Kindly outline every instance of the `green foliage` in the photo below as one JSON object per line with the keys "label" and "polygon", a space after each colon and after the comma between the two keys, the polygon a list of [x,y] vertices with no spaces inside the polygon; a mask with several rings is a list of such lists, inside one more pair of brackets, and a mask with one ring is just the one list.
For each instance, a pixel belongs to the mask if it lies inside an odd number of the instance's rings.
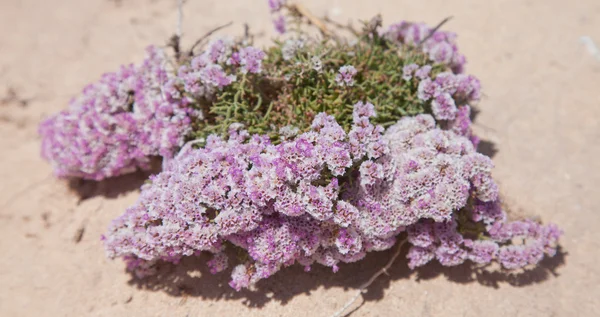
{"label": "green foliage", "polygon": [[[389,126],[403,116],[430,112],[429,106],[417,98],[417,82],[402,79],[402,67],[412,63],[420,65],[428,64],[427,56],[420,51],[408,48],[400,49],[394,44],[365,31],[352,41],[336,38],[321,41],[315,40],[304,40],[302,45],[288,60],[284,58],[286,42],[275,42],[274,46],[266,50],[267,57],[263,62],[263,72],[257,75],[248,73],[218,93],[215,100],[204,107],[205,121],[197,125],[192,137],[196,139],[204,138],[212,133],[225,134],[232,123],[242,123],[249,132],[269,135],[276,144],[279,140],[279,129],[286,126],[298,127],[300,133],[307,130],[316,114],[323,112],[333,115],[339,124],[348,132],[352,122],[352,106],[359,101],[370,102],[376,106],[377,116],[373,121],[384,126]],[[340,67],[350,64],[356,68],[355,84],[349,87],[337,85],[335,79]],[[446,70],[441,65],[433,65],[432,74],[436,74]],[[319,71],[314,68],[314,58],[320,60],[322,66]]]}
{"label": "green foliage", "polygon": [[476,240],[485,240],[490,238],[484,234],[487,232],[484,222],[473,222],[471,213],[473,209],[473,205],[475,197],[472,195],[468,200],[467,204],[462,208],[455,213],[456,216],[455,219],[457,223],[457,229],[464,237]]}

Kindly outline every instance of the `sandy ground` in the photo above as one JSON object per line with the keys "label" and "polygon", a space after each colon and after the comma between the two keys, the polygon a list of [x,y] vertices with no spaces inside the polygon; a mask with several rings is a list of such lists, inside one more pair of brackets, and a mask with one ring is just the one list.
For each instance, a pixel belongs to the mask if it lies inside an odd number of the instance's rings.
{"label": "sandy ground", "polygon": [[[109,222],[135,200],[144,175],[138,174],[107,182],[76,184],[79,192],[73,192],[67,183],[53,178],[49,166],[39,158],[39,139],[35,130],[40,119],[65,107],[70,98],[103,72],[142,58],[145,45],[165,42],[175,29],[176,0],[52,0],[1,0],[0,5],[0,235],[0,316],[329,316],[353,295],[357,287],[388,260],[390,252],[374,254],[361,263],[343,266],[337,274],[318,267],[307,275],[298,268],[287,269],[259,285],[259,293],[234,293],[227,285],[227,275],[211,276],[201,264],[188,261],[176,269],[167,268],[156,278],[142,282],[132,280],[122,262],[106,260],[99,238]],[[579,39],[586,34],[600,44],[600,0],[407,1],[306,0],[305,5],[318,15],[327,13],[341,21],[351,18],[368,18],[381,11],[387,24],[402,19],[425,21],[433,25],[450,14],[455,18],[444,27],[459,33],[459,45],[469,60],[467,71],[480,77],[485,93],[475,129],[488,143],[487,152],[495,152],[495,175],[510,206],[517,213],[540,216],[544,220],[561,224],[565,231],[562,254],[533,271],[513,276],[478,273],[465,266],[447,269],[434,265],[413,273],[401,262],[369,289],[364,305],[352,316],[600,316],[600,230],[600,194],[597,187],[600,182],[600,60],[593,57]],[[184,42],[189,43],[209,29],[229,21],[248,21],[255,31],[272,34],[266,0],[201,1],[189,0],[185,7]],[[238,23],[227,32],[240,32],[242,23]]]}

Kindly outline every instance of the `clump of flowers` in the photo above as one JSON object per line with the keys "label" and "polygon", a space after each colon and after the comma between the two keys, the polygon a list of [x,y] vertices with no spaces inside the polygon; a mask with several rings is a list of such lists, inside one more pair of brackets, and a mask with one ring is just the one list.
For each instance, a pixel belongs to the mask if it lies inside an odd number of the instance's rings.
{"label": "clump of flowers", "polygon": [[97,180],[130,172],[138,168],[148,168],[150,156],[157,156],[171,157],[184,142],[186,136],[191,130],[192,119],[195,114],[193,110],[187,106],[187,101],[164,90],[163,86],[173,79],[173,75],[165,67],[167,62],[165,54],[155,47],[149,47],[148,56],[140,66],[131,65],[124,66],[117,72],[104,74],[99,81],[86,87],[81,96],[73,99],[68,110],[63,111],[45,120],[40,127],[42,138],[42,156],[52,163],[57,175],[63,177],[78,177]]}
{"label": "clump of flowers", "polygon": [[[465,57],[457,49],[454,34],[420,24],[403,22],[382,29],[379,17],[365,23],[361,31],[349,28],[355,38],[347,40],[321,28],[323,39],[316,39],[303,32],[304,11],[282,0],[268,2],[272,12],[277,14],[275,28],[289,37],[264,50],[248,45],[249,38],[212,40],[202,53],[176,51],[178,57],[170,63],[155,48],[142,67],[129,66],[86,89],[69,110],[48,119],[41,126],[44,156],[53,163],[59,175],[101,179],[145,167],[150,156],[163,156],[163,171],[144,184],[138,201],[112,222],[103,239],[109,258],[123,257],[129,270],[140,276],[152,275],[160,262],[177,263],[183,258],[206,252],[213,254],[208,266],[213,274],[231,269],[231,286],[237,290],[249,287],[289,265],[300,264],[308,271],[316,263],[340,270],[340,264],[361,260],[368,252],[390,249],[400,239],[409,241],[408,264],[412,270],[435,259],[447,267],[470,261],[482,266],[495,261],[507,269],[518,269],[537,264],[544,256],[554,256],[561,231],[555,225],[544,225],[530,220],[510,221],[501,206],[497,186],[492,177],[492,160],[476,151],[479,140],[471,130],[471,107],[480,100],[480,81],[464,72]],[[286,33],[286,18],[296,25],[292,34]]]}
{"label": "clump of flowers", "polygon": [[340,86],[353,86],[354,84],[354,77],[357,73],[357,70],[351,65],[348,65],[340,67],[338,74],[337,74],[335,79],[336,83]]}
{"label": "clump of flowers", "polygon": [[432,33],[433,29],[429,26],[423,23],[415,23],[404,21],[391,25],[383,34],[384,38],[396,43],[400,46],[413,46],[418,45],[428,56],[431,61],[448,65],[455,73],[463,73],[466,58],[459,51],[455,41],[457,35],[451,32],[437,31]]}
{"label": "clump of flowers", "polygon": [[[308,270],[315,263],[332,267],[337,272],[339,262],[353,262],[362,259],[367,252],[385,250],[392,247],[403,232],[407,232],[411,248],[408,254],[410,268],[414,268],[435,259],[444,265],[457,265],[469,260],[479,263],[499,262],[510,270],[539,262],[545,253],[553,256],[560,231],[554,226],[544,226],[531,222],[508,222],[499,205],[497,187],[490,175],[492,164],[489,158],[476,152],[470,140],[451,131],[437,128],[434,118],[428,114],[404,118],[386,130],[371,123],[370,118],[376,115],[373,104],[358,102],[353,108],[353,125],[349,133],[345,132],[332,116],[322,113],[315,118],[309,131],[275,145],[266,136],[252,135],[236,126],[231,128],[227,139],[212,135],[203,149],[187,148],[145,187],[138,202],[112,223],[104,239],[109,257],[122,256],[128,263],[128,268],[140,275],[150,274],[157,261],[177,262],[182,258],[205,250],[216,255],[209,264],[214,272],[224,270],[231,261],[224,252],[228,247],[244,250],[247,259],[234,267],[230,285],[238,290],[274,274],[283,267],[298,263]],[[461,233],[463,228],[480,226],[477,239],[467,239]],[[525,238],[525,244],[513,243],[514,238]],[[458,218],[460,213],[469,214],[469,219]]]}
{"label": "clump of flowers", "polygon": [[149,169],[151,157],[172,158],[186,141],[196,125],[206,117],[205,105],[211,103],[217,93],[237,80],[236,74],[260,73],[265,53],[251,46],[243,47],[235,46],[232,40],[220,39],[210,43],[206,51],[190,60],[182,63],[175,71],[168,68],[171,62],[163,51],[155,47],[148,47],[148,56],[140,66],[133,65],[123,66],[118,72],[104,74],[99,81],[86,87],[81,95],[72,101],[69,108],[45,120],[39,130],[42,137],[42,156],[51,163],[59,177],[76,177],[99,180],[128,173],[140,169]]}

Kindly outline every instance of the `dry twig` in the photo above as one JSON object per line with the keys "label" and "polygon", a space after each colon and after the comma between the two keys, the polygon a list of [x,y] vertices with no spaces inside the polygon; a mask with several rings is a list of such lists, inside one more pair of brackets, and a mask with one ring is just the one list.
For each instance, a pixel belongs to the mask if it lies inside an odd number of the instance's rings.
{"label": "dry twig", "polygon": [[301,16],[307,18],[309,22],[317,27],[324,36],[328,37],[332,37],[333,35],[327,28],[327,27],[323,21],[312,14],[307,8],[302,5],[298,3],[292,3],[287,6],[289,10],[297,13]]}
{"label": "dry twig", "polygon": [[189,56],[193,56],[193,52],[196,47],[213,34],[218,31],[224,28],[231,26],[234,22],[229,22],[229,23],[219,26],[209,31],[203,36],[196,41],[191,47],[188,53]]}
{"label": "dry twig", "polygon": [[367,282],[361,285],[357,292],[342,308],[332,315],[332,317],[339,317],[357,300],[359,296],[366,292],[366,290],[380,275],[384,274],[388,275],[388,271],[391,266],[395,261],[399,255],[403,246],[406,242],[406,238],[399,243],[397,248],[393,255],[385,266],[374,274]]}
{"label": "dry twig", "polygon": [[353,35],[358,37],[359,36],[359,32],[355,29],[351,23],[349,23],[345,25],[336,21],[332,19],[327,16],[326,15],[323,19],[323,21],[332,25],[337,28],[344,30],[346,30],[353,34]]}
{"label": "dry twig", "polygon": [[183,12],[183,5],[185,2],[185,0],[177,0],[178,2],[177,8],[178,10],[175,35],[174,33],[169,39],[167,46],[172,48],[174,52],[176,60],[179,60],[181,55],[181,48],[180,43],[182,35]]}
{"label": "dry twig", "polygon": [[435,32],[436,32],[446,23],[453,18],[451,17],[453,16],[448,16],[439,23],[431,30],[427,36],[420,41],[419,42],[416,46],[417,48],[421,46],[424,42],[433,36]]}
{"label": "dry twig", "polygon": [[[85,218],[81,225],[79,227],[76,231],[73,237],[73,241],[76,243],[82,242],[81,241],[85,232],[85,229],[89,218]],[[102,209],[103,203],[102,201],[94,211],[94,213],[95,213],[101,209]]]}
{"label": "dry twig", "polygon": [[82,239],[85,231],[85,226],[83,225],[79,227],[75,233],[73,239],[74,242],[77,243],[81,242]]}
{"label": "dry twig", "polygon": [[178,0],[178,16],[176,30],[176,36],[180,38],[181,38],[182,34],[183,13],[183,5],[185,1],[186,0]]}

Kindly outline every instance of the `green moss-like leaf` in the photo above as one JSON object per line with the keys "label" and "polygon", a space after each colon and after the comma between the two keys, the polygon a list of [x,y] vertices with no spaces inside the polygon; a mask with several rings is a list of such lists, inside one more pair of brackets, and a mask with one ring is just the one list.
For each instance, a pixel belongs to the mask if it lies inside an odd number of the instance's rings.
{"label": "green moss-like leaf", "polygon": [[[428,63],[427,56],[420,52],[409,48],[401,49],[381,38],[372,39],[366,34],[362,34],[352,43],[344,40],[306,41],[303,47],[289,60],[284,59],[282,51],[286,43],[278,42],[266,50],[267,56],[263,63],[263,73],[244,75],[235,82],[218,93],[210,106],[201,107],[206,115],[204,121],[196,125],[192,134],[193,139],[205,138],[211,133],[224,134],[232,123],[242,123],[249,132],[269,135],[276,144],[279,140],[279,129],[286,126],[295,126],[302,132],[307,130],[316,114],[324,112],[334,116],[337,121],[347,132],[352,125],[352,105],[360,101],[374,103],[378,115],[374,119],[375,123],[388,126],[394,123],[403,116],[431,112],[427,105],[417,98],[417,82],[402,80],[402,67],[412,63],[423,65]],[[339,68],[345,65],[353,65],[357,70],[354,86],[349,87],[338,86],[335,81]],[[316,56],[321,60],[322,66],[321,72],[313,69],[311,58]],[[443,66],[433,65],[433,75],[446,70]]]}

